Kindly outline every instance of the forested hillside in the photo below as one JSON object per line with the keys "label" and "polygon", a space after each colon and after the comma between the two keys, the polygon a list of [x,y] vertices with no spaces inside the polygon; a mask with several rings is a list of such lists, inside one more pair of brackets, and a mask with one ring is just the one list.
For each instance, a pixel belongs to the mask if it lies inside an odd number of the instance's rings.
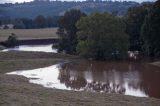
{"label": "forested hillside", "polygon": [[116,2],[108,1],[91,1],[75,2],[71,2],[53,1],[34,1],[32,2],[25,3],[7,4],[0,4],[0,17],[3,18],[9,17],[12,18],[34,18],[39,15],[48,16],[57,16],[62,15],[66,12],[65,11],[75,8],[73,9],[79,9],[83,12],[87,14],[89,14],[96,11],[99,12],[108,12],[120,15],[124,15],[129,7],[131,7],[139,5],[139,3],[133,2],[122,2],[114,1]]}

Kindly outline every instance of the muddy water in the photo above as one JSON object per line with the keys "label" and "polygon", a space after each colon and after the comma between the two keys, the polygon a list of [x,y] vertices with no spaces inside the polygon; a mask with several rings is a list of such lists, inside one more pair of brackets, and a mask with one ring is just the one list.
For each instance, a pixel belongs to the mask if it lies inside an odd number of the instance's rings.
{"label": "muddy water", "polygon": [[57,49],[53,49],[52,46],[52,44],[48,44],[50,45],[23,45],[17,46],[13,48],[10,48],[2,50],[3,52],[10,51],[14,51],[12,50],[17,51],[28,51],[41,52],[50,52],[57,53]]}
{"label": "muddy water", "polygon": [[45,87],[61,89],[70,90],[83,91],[81,90],[96,92],[116,93],[120,94],[136,96],[141,97],[153,97],[160,98],[160,68],[146,63],[130,62],[103,62],[87,61],[83,61],[83,62],[59,64],[43,68],[36,69],[32,70],[24,70],[12,72],[6,74],[13,74],[22,75],[30,79],[29,82],[34,83],[42,85]]}

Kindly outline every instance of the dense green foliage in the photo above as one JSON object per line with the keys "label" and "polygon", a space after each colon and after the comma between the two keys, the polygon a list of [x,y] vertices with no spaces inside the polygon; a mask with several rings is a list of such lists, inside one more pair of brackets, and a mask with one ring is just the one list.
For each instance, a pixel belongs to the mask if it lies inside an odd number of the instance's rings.
{"label": "dense green foliage", "polygon": [[151,4],[143,4],[145,5],[135,7],[129,8],[126,16],[126,25],[127,23],[126,31],[129,36],[130,43],[130,47],[129,49],[133,51],[136,50],[141,51],[141,48],[143,44],[143,41],[140,36],[141,28],[144,22],[145,18],[145,17],[148,13],[148,11],[150,8]]}
{"label": "dense green foliage", "polygon": [[81,2],[69,1],[61,1],[55,0],[49,1],[38,0],[40,1],[36,1],[27,3],[8,4],[0,4],[0,17],[21,18],[32,18],[32,19],[38,16],[38,15],[42,15],[46,17],[49,16],[56,16],[63,15],[66,11],[67,10],[74,9],[78,9],[87,14],[89,14],[95,11],[100,12],[110,12],[117,11],[118,15],[124,15],[129,7],[136,6],[134,5],[139,5],[139,3],[133,2],[129,2],[123,1],[125,2],[114,1],[116,2],[111,1],[91,0]]}
{"label": "dense green foliage", "polygon": [[126,17],[126,21],[127,27],[126,32],[128,33],[130,42],[130,49],[128,50],[136,50],[140,51],[144,54],[151,56],[159,57],[160,55],[160,19],[160,1],[158,0],[158,1],[152,4],[148,3],[137,7],[133,7],[128,10]]}
{"label": "dense green foliage", "polygon": [[45,27],[47,23],[45,17],[41,15],[40,15],[36,17],[35,20],[35,27],[38,28],[44,28]]}
{"label": "dense green foliage", "polygon": [[144,43],[143,47],[145,51],[146,54],[152,56],[160,57],[160,0],[159,0],[156,2],[155,3],[149,12],[150,13],[146,16],[144,24],[142,28],[142,36]]}
{"label": "dense green foliage", "polygon": [[128,37],[125,33],[125,25],[122,19],[118,17],[105,13],[96,13],[87,17],[81,18],[79,22],[78,20],[77,27],[80,30],[77,32],[78,36],[78,40],[77,51],[80,55],[97,59],[109,59],[114,58],[116,59],[125,57],[128,49]]}
{"label": "dense green foliage", "polygon": [[25,29],[25,26],[22,20],[18,19],[15,19],[14,23],[13,26],[14,24],[13,28],[16,29]]}
{"label": "dense green foliage", "polygon": [[2,25],[2,21],[0,19],[0,27]]}
{"label": "dense green foliage", "polygon": [[59,23],[59,28],[57,34],[59,35],[60,39],[59,45],[58,46],[58,50],[59,52],[64,51],[67,53],[71,54],[75,54],[76,52],[77,41],[77,37],[76,35],[77,29],[75,25],[78,20],[83,16],[84,16],[86,15],[79,10],[73,10],[75,9],[68,11],[64,14],[64,16],[60,18]]}
{"label": "dense green foliage", "polygon": [[18,41],[16,36],[13,32],[8,38],[7,41],[5,41],[6,46],[9,47],[13,47],[17,45],[18,43]]}

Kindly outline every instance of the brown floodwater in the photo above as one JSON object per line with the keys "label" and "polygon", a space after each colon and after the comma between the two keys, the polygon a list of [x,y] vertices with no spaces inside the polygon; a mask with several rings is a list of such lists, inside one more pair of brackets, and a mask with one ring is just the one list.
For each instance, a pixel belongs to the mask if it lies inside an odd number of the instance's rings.
{"label": "brown floodwater", "polygon": [[8,73],[6,74],[11,74],[22,75],[30,79],[29,82],[34,83],[42,85],[45,87],[61,89],[69,90],[82,91],[100,92],[103,93],[116,93],[120,94],[136,96],[141,97],[151,97],[160,98],[160,67],[159,67],[142,62],[115,62],[111,61],[107,62],[91,61],[80,61],[82,62],[77,62],[63,63],[43,68],[41,68],[30,70],[19,70],[14,72]]}

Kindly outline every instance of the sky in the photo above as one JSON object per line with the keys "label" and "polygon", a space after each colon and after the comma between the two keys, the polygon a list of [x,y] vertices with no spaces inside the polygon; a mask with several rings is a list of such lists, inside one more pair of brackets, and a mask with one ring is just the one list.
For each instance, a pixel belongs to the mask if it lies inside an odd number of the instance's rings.
{"label": "sky", "polygon": [[[26,2],[32,1],[34,0],[0,0],[0,3],[11,3],[20,2],[18,3],[23,2],[25,1]],[[155,0],[116,0],[119,1],[134,1],[138,2],[149,1],[157,1]],[[85,1],[83,0],[61,0],[64,1]],[[113,0],[113,1],[114,1],[115,0]]]}

